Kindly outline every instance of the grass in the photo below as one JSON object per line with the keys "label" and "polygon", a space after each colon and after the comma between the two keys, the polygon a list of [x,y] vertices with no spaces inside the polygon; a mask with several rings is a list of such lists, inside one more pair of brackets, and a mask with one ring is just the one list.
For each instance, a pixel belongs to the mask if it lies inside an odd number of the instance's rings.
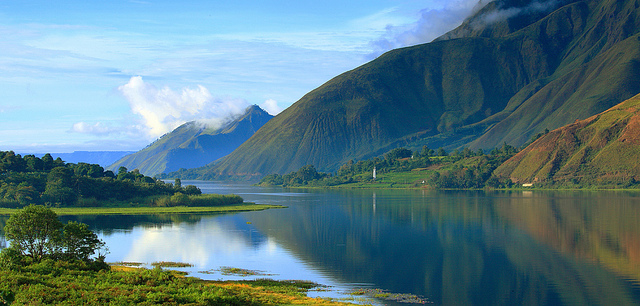
{"label": "grass", "polygon": [[219,272],[223,275],[230,275],[246,277],[247,276],[264,276],[273,275],[271,274],[266,273],[263,271],[255,270],[251,270],[239,268],[231,267],[222,267],[219,269],[217,269],[209,271],[202,271],[199,273],[209,274],[213,274],[217,272]]}
{"label": "grass", "polygon": [[76,267],[69,263],[47,260],[37,264],[12,268],[0,267],[0,281],[2,288],[0,299],[7,298],[13,301],[13,305],[169,305],[349,305],[323,299],[306,297],[306,292],[321,285],[302,281],[277,281],[264,279],[252,281],[210,281],[184,276],[174,271],[158,269],[149,269],[114,266],[109,270],[94,271]]}
{"label": "grass", "polygon": [[373,297],[379,299],[390,301],[394,301],[399,303],[422,304],[432,304],[434,303],[425,298],[416,295],[403,293],[391,293],[384,290],[378,289],[365,288],[361,289],[358,289],[351,292],[351,295],[358,296],[368,296]]}
{"label": "grass", "polygon": [[[221,206],[213,207],[188,207],[184,206],[168,207],[93,207],[79,208],[75,207],[63,208],[53,208],[54,212],[59,215],[137,215],[160,214],[176,214],[199,213],[227,213],[234,212],[257,211],[275,208],[284,208],[286,206],[245,203],[238,205]],[[21,209],[0,208],[0,215],[11,215]]]}
{"label": "grass", "polygon": [[155,262],[151,264],[152,266],[157,267],[166,268],[164,267],[173,268],[180,268],[193,267],[193,264],[188,263],[176,262],[170,262],[163,261],[159,262]]}

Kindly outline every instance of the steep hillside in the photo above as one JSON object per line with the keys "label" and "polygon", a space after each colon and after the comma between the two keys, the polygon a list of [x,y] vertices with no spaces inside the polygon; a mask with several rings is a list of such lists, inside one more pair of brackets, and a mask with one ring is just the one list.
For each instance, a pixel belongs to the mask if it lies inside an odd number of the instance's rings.
{"label": "steep hillside", "polygon": [[627,183],[640,180],[640,111],[640,94],[602,113],[552,131],[537,140],[495,170],[494,175],[508,178],[517,183],[564,183],[568,182],[585,185],[603,185],[612,184],[623,185]]}
{"label": "steep hillside", "polygon": [[287,173],[311,163],[321,171],[333,171],[351,159],[359,160],[378,155],[399,146],[415,149],[425,145],[450,149],[468,146],[474,149],[491,149],[505,142],[518,146],[525,143],[531,136],[546,129],[554,129],[601,112],[640,92],[640,0],[531,1],[519,0],[496,0],[469,18],[462,26],[432,43],[394,50],[365,65],[336,77],[308,94],[272,120],[246,142],[215,166],[202,171],[201,177],[224,175],[263,175],[271,173]]}
{"label": "steep hillside", "polygon": [[189,122],[177,128],[170,133],[165,135],[141,151],[128,155],[111,165],[109,169],[116,171],[119,167],[124,166],[130,170],[139,169],[141,173],[151,176],[184,168],[191,168],[200,167],[212,162],[230,153],[250,137],[261,127],[273,117],[259,107],[254,105],[248,108],[243,115],[217,129],[213,129],[197,122]]}

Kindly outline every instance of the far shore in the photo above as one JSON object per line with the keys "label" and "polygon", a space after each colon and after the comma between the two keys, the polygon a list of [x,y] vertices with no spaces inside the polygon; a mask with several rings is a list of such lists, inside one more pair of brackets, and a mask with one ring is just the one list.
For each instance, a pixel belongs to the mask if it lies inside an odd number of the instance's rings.
{"label": "far shore", "polygon": [[[184,206],[166,207],[77,207],[51,208],[57,215],[136,215],[159,214],[178,214],[201,213],[230,213],[237,212],[258,211],[276,208],[286,208],[286,206],[274,205],[268,205],[249,203],[243,203],[243,204],[223,206],[203,207],[188,207]],[[0,215],[11,215],[21,209],[0,208]]]}

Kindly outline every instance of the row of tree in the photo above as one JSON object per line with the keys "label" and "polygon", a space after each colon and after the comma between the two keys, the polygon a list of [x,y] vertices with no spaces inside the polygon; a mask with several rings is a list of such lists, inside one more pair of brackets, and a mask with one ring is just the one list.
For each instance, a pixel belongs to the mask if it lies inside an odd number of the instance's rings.
{"label": "row of tree", "polygon": [[129,171],[124,167],[120,167],[117,174],[96,164],[78,163],[79,164],[66,163],[59,159],[54,160],[49,153],[40,158],[32,155],[21,156],[11,151],[5,152],[0,151],[0,207],[8,207],[12,208],[23,207],[30,204],[45,204],[53,206],[82,206],[110,200],[125,201],[132,199],[157,195],[172,195],[176,193],[191,195],[196,195],[202,192],[194,186],[183,187],[179,184],[166,183],[160,180],[143,175],[137,170]]}
{"label": "row of tree", "polygon": [[[501,180],[492,176],[493,171],[502,163],[517,153],[518,149],[504,143],[502,147],[494,149],[488,154],[481,150],[473,151],[468,148],[453,151],[449,153],[442,148],[434,150],[426,146],[416,152],[406,148],[395,148],[382,156],[356,162],[352,160],[341,166],[335,174],[319,173],[311,164],[285,175],[273,174],[265,176],[258,185],[267,186],[332,186],[354,182],[373,181],[372,173],[375,168],[378,174],[413,171],[412,170],[432,169],[431,174],[425,182],[436,188],[457,188],[510,187],[511,181]],[[473,160],[473,163],[465,162]]]}

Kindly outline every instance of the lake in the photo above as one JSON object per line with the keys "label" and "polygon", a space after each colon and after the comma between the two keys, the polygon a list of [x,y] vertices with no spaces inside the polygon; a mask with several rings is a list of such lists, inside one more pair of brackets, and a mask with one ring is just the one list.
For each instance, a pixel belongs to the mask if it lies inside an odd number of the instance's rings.
{"label": "lake", "polygon": [[[640,302],[640,192],[498,191],[355,190],[329,190],[262,188],[239,183],[183,181],[183,185],[194,184],[207,193],[238,194],[248,202],[285,205],[289,208],[245,213],[210,215],[108,216],[64,217],[88,223],[110,247],[107,261],[143,262],[171,261],[192,263],[194,267],[182,269],[194,276],[206,279],[240,279],[261,278],[309,280],[331,286],[333,290],[309,294],[343,298],[351,290],[362,288],[416,295],[431,303],[446,305],[632,305]],[[246,277],[221,274],[220,267],[231,267],[260,271],[262,275]],[[379,299],[376,304],[398,304],[393,301]]]}

